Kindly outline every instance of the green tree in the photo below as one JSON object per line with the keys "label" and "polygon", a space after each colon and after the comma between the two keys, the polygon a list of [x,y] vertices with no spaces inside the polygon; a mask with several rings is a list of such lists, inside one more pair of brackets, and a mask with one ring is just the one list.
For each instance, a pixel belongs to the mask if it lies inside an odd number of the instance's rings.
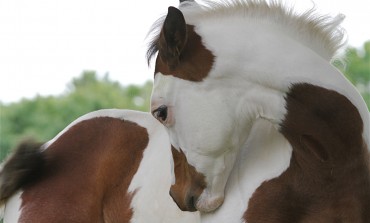
{"label": "green tree", "polygon": [[67,92],[59,96],[38,96],[33,99],[24,99],[18,102],[6,105],[0,103],[0,162],[7,155],[11,148],[14,148],[19,141],[25,138],[31,138],[44,142],[49,140],[79,116],[92,111],[105,108],[117,108],[138,110],[145,111],[149,110],[150,97],[152,85],[150,81],[141,86],[131,85],[123,87],[118,82],[110,80],[108,74],[100,79],[94,71],[85,71],[80,77],[73,79],[67,87]]}
{"label": "green tree", "polygon": [[346,76],[356,87],[359,91],[363,97],[370,111],[370,41],[366,41],[361,48],[356,48],[350,47],[346,50],[345,54],[342,59],[343,63],[334,63]]}

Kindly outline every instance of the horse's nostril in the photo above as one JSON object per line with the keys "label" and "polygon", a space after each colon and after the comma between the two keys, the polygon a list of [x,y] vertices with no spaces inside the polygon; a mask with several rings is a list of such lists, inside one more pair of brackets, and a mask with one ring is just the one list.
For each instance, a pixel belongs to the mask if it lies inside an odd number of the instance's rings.
{"label": "horse's nostril", "polygon": [[197,198],[194,196],[189,196],[187,199],[186,205],[187,209],[187,211],[194,212],[192,211],[196,211],[196,207],[195,206]]}
{"label": "horse's nostril", "polygon": [[166,105],[162,105],[156,109],[152,112],[153,116],[160,121],[163,122],[167,119],[168,111],[168,109]]}

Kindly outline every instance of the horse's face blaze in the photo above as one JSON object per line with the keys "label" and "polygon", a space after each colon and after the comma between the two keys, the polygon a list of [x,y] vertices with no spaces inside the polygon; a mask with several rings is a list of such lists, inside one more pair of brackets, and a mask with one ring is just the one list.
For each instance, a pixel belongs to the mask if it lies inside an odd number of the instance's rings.
{"label": "horse's face blaze", "polygon": [[[173,146],[174,161],[176,165],[175,170],[176,183],[171,187],[171,194],[180,208],[184,210],[194,210],[194,205],[197,210],[208,212],[213,211],[223,203],[225,185],[235,159],[235,153],[231,152],[234,147],[235,140],[233,140],[235,111],[227,106],[227,96],[221,91],[213,90],[218,88],[214,81],[209,75],[213,67],[215,56],[203,45],[201,36],[195,32],[196,28],[186,24],[184,18],[178,9],[170,8],[157,42],[158,54],[156,61],[154,84],[151,102],[151,110],[153,115],[166,126]],[[218,126],[218,128],[209,128],[209,126]]]}

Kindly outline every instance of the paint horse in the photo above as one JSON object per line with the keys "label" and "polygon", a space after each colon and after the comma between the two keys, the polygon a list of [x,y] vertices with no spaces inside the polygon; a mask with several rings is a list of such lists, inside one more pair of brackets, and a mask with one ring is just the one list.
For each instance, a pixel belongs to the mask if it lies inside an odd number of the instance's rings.
{"label": "paint horse", "polygon": [[298,14],[277,1],[245,0],[241,1],[222,1],[218,3],[198,3],[194,1],[181,1],[179,8],[169,7],[167,15],[154,25],[153,32],[157,31],[148,50],[148,60],[155,56],[154,83],[151,102],[151,113],[165,125],[170,137],[174,161],[175,183],[170,190],[171,196],[183,211],[201,211],[202,222],[267,222],[272,223],[317,222],[370,222],[369,119],[369,112],[361,96],[342,74],[330,64],[330,60],[343,43],[343,32],[339,25],[344,18],[317,15],[314,9]]}
{"label": "paint horse", "polygon": [[168,193],[171,183],[171,171],[170,164],[171,154],[168,136],[161,124],[148,113],[111,109],[93,112],[78,118],[52,140],[42,145],[28,142],[20,145],[16,152],[6,161],[0,174],[0,200],[4,206],[4,223],[27,222],[47,223],[54,222],[78,222],[82,223],[103,222],[155,222],[159,223],[164,222],[199,222],[199,214],[188,213],[180,211]]}

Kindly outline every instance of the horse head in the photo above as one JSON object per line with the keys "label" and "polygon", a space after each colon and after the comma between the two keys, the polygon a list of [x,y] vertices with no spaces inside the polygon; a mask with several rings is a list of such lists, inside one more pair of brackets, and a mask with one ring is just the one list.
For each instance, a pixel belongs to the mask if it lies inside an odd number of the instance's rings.
{"label": "horse head", "polygon": [[[212,68],[214,57],[211,51],[204,46],[201,36],[195,31],[195,27],[186,23],[182,12],[174,7],[170,7],[157,43],[152,47],[158,47],[158,56],[156,60],[155,80],[151,106],[153,115],[165,125],[168,129],[173,147],[173,155],[175,164],[175,175],[176,181],[171,190],[171,195],[182,210],[191,210],[212,211],[222,204],[224,195],[224,188],[229,174],[232,168],[236,153],[235,149],[239,146],[240,140],[236,133],[235,110],[228,105],[228,96],[213,90],[213,86],[206,86],[202,80],[206,77]],[[183,173],[189,179],[205,179],[195,184],[180,179]],[[176,90],[181,90],[181,94],[172,94]],[[183,167],[183,172],[178,169]]]}

